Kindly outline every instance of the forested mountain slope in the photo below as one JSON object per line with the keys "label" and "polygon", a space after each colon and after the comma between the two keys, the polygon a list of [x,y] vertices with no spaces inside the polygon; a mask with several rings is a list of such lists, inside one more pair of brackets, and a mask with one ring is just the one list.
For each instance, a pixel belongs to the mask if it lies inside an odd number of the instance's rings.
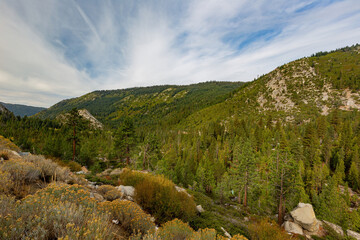
{"label": "forested mountain slope", "polygon": [[1,104],[7,108],[9,110],[14,113],[15,116],[19,116],[23,117],[26,116],[31,116],[41,111],[47,109],[42,107],[37,107],[25,105],[17,104],[4,103],[0,102],[0,104]]}
{"label": "forested mountain slope", "polygon": [[357,45],[330,52],[322,52],[309,57],[300,59],[281,66],[252,82],[246,84],[238,91],[225,101],[216,105],[207,108],[195,113],[186,120],[185,126],[191,127],[200,126],[206,124],[210,121],[221,121],[228,120],[237,116],[251,115],[255,117],[266,116],[270,119],[281,119],[287,122],[299,122],[321,115],[328,115],[330,110],[336,108],[344,110],[360,109],[360,97],[357,91],[360,89],[360,45]]}
{"label": "forested mountain slope", "polygon": [[138,125],[149,125],[163,123],[170,124],[174,124],[194,112],[225,100],[230,93],[244,84],[240,82],[208,82],[183,86],[168,85],[125,89],[119,90],[95,91],[80,97],[61,101],[48,109],[35,115],[43,119],[48,118],[54,118],[61,113],[68,111],[75,107],[79,109],[86,109],[100,121],[111,125],[115,125],[120,122],[126,117],[130,117]]}

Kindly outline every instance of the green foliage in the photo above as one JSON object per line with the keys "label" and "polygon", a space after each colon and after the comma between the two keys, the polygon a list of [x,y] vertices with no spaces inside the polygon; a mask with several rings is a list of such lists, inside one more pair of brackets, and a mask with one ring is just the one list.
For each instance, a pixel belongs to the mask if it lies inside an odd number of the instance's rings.
{"label": "green foliage", "polygon": [[189,196],[184,192],[176,190],[174,183],[163,176],[159,175],[153,175],[149,173],[145,173],[128,170],[125,169],[120,176],[121,182],[125,185],[130,185],[134,186],[136,190],[135,201],[146,211],[153,215],[160,224],[175,218],[179,218],[185,221],[188,221],[195,216],[195,203],[191,196]]}
{"label": "green foliage", "polygon": [[283,240],[294,239],[290,236],[274,222],[268,219],[262,219],[258,221],[250,224],[249,229],[251,237],[251,239],[256,240],[265,240],[272,239]]}

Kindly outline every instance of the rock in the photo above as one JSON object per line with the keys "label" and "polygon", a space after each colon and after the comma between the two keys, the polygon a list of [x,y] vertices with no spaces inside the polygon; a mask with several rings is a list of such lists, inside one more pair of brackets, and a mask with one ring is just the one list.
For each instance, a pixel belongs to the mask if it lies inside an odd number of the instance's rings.
{"label": "rock", "polygon": [[337,233],[342,236],[344,236],[344,233],[341,227],[337,225],[327,221],[323,220],[323,222]]}
{"label": "rock", "polygon": [[360,240],[360,234],[356,232],[351,230],[347,230],[347,236],[355,238],[356,240]]}
{"label": "rock", "polygon": [[175,187],[178,192],[182,192],[186,193],[190,198],[192,196],[188,193],[187,193],[186,189],[176,186]]}
{"label": "rock", "polygon": [[116,188],[123,193],[124,197],[129,197],[133,198],[135,194],[135,188],[132,186],[125,186],[121,185],[117,187]]}
{"label": "rock", "polygon": [[303,235],[304,233],[302,227],[298,224],[293,222],[287,221],[286,220],[283,224],[283,226],[286,232],[296,234]]}
{"label": "rock", "polygon": [[84,166],[81,167],[81,172],[82,170],[84,174],[90,173],[89,172],[89,170]]}
{"label": "rock", "polygon": [[231,239],[232,237],[222,226],[221,229],[224,233],[224,234],[227,238]]}
{"label": "rock", "polygon": [[118,168],[117,168],[113,170],[112,170],[109,175],[111,176],[116,175],[120,175],[122,173],[122,169]]}
{"label": "rock", "polygon": [[196,210],[200,213],[204,212],[205,211],[202,207],[201,205],[197,205],[196,208]]}
{"label": "rock", "polygon": [[319,229],[319,223],[317,219],[316,218],[313,208],[311,204],[299,203],[297,207],[290,213],[292,218],[293,218],[295,223],[299,224],[302,228],[310,232],[317,232]]}
{"label": "rock", "polygon": [[293,221],[293,220],[290,214],[285,214],[284,219],[286,221]]}
{"label": "rock", "polygon": [[126,196],[126,199],[130,201],[134,201],[132,197],[130,196]]}
{"label": "rock", "polygon": [[97,193],[90,193],[90,198],[93,198],[98,201],[101,202],[105,201],[105,200],[103,196]]}

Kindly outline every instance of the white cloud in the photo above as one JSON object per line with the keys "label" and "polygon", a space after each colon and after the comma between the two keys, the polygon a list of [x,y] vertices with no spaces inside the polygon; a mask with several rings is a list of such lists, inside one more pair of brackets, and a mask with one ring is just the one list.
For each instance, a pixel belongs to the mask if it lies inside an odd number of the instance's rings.
{"label": "white cloud", "polygon": [[[65,98],[75,97],[92,90],[101,89],[108,89],[165,84],[186,84],[211,80],[248,81],[286,62],[320,51],[333,49],[356,43],[360,38],[360,6],[356,0],[346,0],[333,3],[313,0],[299,1],[288,1],[282,0],[269,2],[264,0],[252,1],[248,0],[228,1],[209,0],[169,1],[106,1],[96,2],[68,0],[60,1],[0,1],[0,82],[0,101],[16,103],[24,103],[40,106],[49,106]],[[260,34],[269,34],[267,39]],[[242,48],[238,48],[242,44],[246,45]]]}

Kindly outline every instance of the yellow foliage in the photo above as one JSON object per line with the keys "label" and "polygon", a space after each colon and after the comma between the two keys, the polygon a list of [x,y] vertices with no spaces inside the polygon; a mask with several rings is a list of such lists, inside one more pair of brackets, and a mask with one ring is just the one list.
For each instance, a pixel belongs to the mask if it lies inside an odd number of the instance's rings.
{"label": "yellow foliage", "polygon": [[17,152],[21,151],[20,148],[13,143],[8,139],[0,135],[0,150],[3,149],[7,149],[12,150]]}

